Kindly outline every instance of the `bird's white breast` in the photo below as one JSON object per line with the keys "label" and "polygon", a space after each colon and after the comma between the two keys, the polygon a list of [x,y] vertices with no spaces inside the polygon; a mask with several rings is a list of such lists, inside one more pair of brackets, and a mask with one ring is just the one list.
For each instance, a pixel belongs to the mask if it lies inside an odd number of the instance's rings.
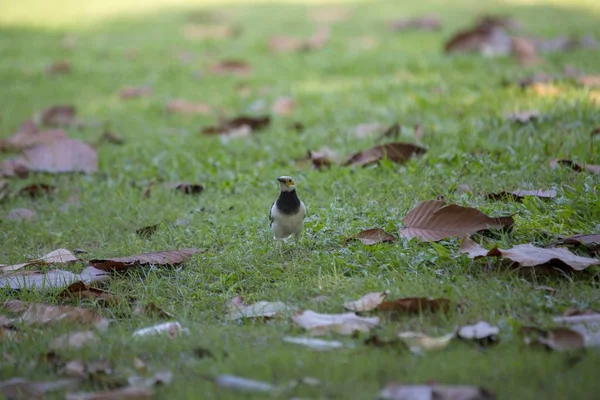
{"label": "bird's white breast", "polygon": [[299,234],[301,231],[303,226],[303,222],[306,215],[306,209],[305,204],[301,201],[299,211],[294,214],[285,214],[278,210],[275,204],[271,207],[271,215],[273,219],[271,227],[273,234],[276,239],[283,239],[288,237],[293,234]]}

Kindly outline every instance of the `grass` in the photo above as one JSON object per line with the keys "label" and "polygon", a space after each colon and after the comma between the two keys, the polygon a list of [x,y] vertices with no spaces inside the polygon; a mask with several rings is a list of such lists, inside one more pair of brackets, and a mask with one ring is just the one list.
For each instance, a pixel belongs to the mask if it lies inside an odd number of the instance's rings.
{"label": "grass", "polygon": [[[595,370],[600,354],[591,350],[573,363],[573,355],[524,348],[516,330],[520,325],[543,324],[570,307],[600,309],[597,270],[568,277],[526,276],[499,267],[498,262],[471,261],[459,254],[456,240],[433,245],[413,241],[367,247],[359,243],[343,244],[343,238],[375,225],[395,234],[406,212],[418,202],[442,195],[450,202],[476,207],[490,214],[516,214],[513,232],[484,237],[485,245],[547,244],[560,235],[599,232],[598,176],[547,167],[550,160],[563,157],[600,165],[600,142],[591,147],[589,132],[600,125],[599,107],[588,101],[587,90],[564,82],[559,97],[545,97],[501,83],[538,72],[559,73],[568,64],[588,73],[599,73],[600,51],[583,50],[546,55],[541,66],[524,70],[513,59],[442,55],[443,41],[483,12],[507,14],[524,24],[525,34],[541,36],[599,34],[600,7],[593,2],[399,2],[387,1],[336,3],[352,10],[350,19],[333,25],[331,41],[323,50],[307,54],[271,55],[265,45],[268,37],[281,34],[308,35],[316,28],[306,15],[316,4],[237,2],[225,5],[157,2],[150,8],[124,7],[89,9],[74,1],[47,11],[39,0],[4,3],[0,24],[0,132],[6,137],[35,112],[56,103],[76,104],[81,119],[106,121],[127,143],[121,147],[107,144],[98,147],[101,173],[89,176],[32,176],[29,180],[9,181],[13,189],[38,181],[56,185],[60,191],[51,199],[12,198],[0,204],[0,216],[17,207],[32,208],[38,215],[32,222],[0,222],[0,262],[10,264],[41,256],[56,248],[84,249],[89,259],[187,247],[206,249],[186,264],[171,270],[154,268],[112,278],[106,286],[113,292],[155,303],[172,313],[192,334],[176,340],[133,341],[132,331],[160,321],[142,317],[130,318],[127,309],[84,304],[115,320],[99,346],[60,353],[65,359],[109,357],[119,377],[132,374],[134,355],[146,359],[151,367],[175,372],[174,382],[157,390],[157,398],[237,398],[241,395],[216,387],[201,376],[231,374],[277,383],[312,375],[325,383],[321,388],[300,388],[293,394],[305,398],[373,398],[389,380],[407,383],[436,382],[485,386],[502,398],[535,399],[589,398],[600,389]],[[231,323],[224,319],[226,302],[239,293],[249,302],[261,300],[281,301],[322,312],[341,312],[341,303],[372,290],[387,290],[391,296],[442,296],[463,304],[463,310],[445,315],[424,315],[384,321],[386,334],[409,329],[440,335],[461,324],[484,320],[501,326],[501,343],[485,351],[462,343],[424,356],[357,345],[356,349],[319,353],[281,342],[282,336],[303,334],[287,321]],[[380,166],[357,169],[338,167],[316,172],[292,161],[325,144],[346,155],[373,145],[374,139],[357,139],[349,132],[358,123],[399,121],[405,128],[421,122],[428,154],[401,166],[384,161]],[[229,117],[261,108],[267,113],[272,100],[283,95],[291,96],[300,104],[293,117],[275,117],[271,128],[250,138],[226,141],[199,134],[200,127],[215,123],[215,117],[184,117],[163,112],[166,101],[175,98],[203,101],[224,109]],[[294,175],[309,212],[303,239],[280,256],[268,231],[268,208],[277,195],[276,175]],[[2,341],[2,354],[15,362],[1,362],[0,378],[20,377],[54,380],[57,372],[38,360],[56,337],[75,328],[67,325],[28,331],[19,341]],[[181,27],[197,12],[218,12],[243,29],[240,36],[230,41],[190,42],[180,35]],[[392,17],[438,13],[444,22],[441,32],[392,34],[384,24]],[[552,201],[528,199],[521,203],[487,201],[481,193],[518,189],[557,189],[558,197]],[[247,59],[254,69],[249,77],[214,76],[204,72],[213,61],[229,58]],[[157,185],[150,198],[143,198],[143,187],[152,182],[199,182],[207,188],[199,197],[181,195]],[[123,101],[116,94],[124,85],[150,85],[155,91],[151,98]],[[537,108],[543,115],[536,123],[518,126],[503,119],[507,112]],[[14,298],[55,303],[53,294],[1,291],[0,300]],[[44,67],[58,59],[70,60],[73,73],[47,78]],[[135,228],[183,218],[188,225],[163,224],[149,240],[136,236]],[[93,141],[103,132],[100,126],[68,130],[71,137]],[[376,47],[364,50],[352,40],[366,36],[376,41]],[[209,348],[217,358],[195,359],[193,348]],[[75,49],[60,46],[65,34],[78,37]],[[176,56],[183,51],[193,54],[191,63],[183,64]],[[300,135],[288,126],[300,120],[307,128]],[[557,289],[554,296],[535,288],[541,284]],[[469,184],[473,193],[456,191],[458,184]],[[413,141],[411,129],[405,129],[401,140]],[[329,296],[322,304],[310,300],[319,294]],[[240,84],[251,88],[246,96],[239,95]]]}

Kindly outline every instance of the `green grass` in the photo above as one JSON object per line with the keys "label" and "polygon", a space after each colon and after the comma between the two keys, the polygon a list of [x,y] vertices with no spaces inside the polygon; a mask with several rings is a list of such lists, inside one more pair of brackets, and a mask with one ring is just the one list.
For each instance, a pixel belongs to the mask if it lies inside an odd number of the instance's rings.
{"label": "green grass", "polygon": [[[181,2],[137,9],[132,6],[103,11],[85,8],[72,0],[47,11],[39,0],[4,3],[0,24],[0,132],[6,138],[37,111],[57,103],[74,103],[82,120],[105,121],[127,144],[99,146],[100,172],[90,176],[37,176],[9,182],[13,190],[37,181],[57,185],[58,193],[51,199],[12,198],[0,203],[0,216],[17,206],[35,209],[38,218],[27,222],[0,222],[0,263],[11,264],[38,257],[56,248],[86,249],[85,258],[102,258],[189,247],[207,250],[176,269],[150,269],[112,278],[106,285],[110,291],[157,304],[172,313],[192,334],[178,339],[132,340],[132,331],[160,321],[142,317],[130,318],[127,310],[84,304],[115,320],[98,346],[61,354],[65,359],[110,357],[118,376],[132,375],[134,355],[147,359],[151,368],[173,370],[175,381],[157,391],[159,398],[240,398],[239,394],[218,388],[200,377],[225,373],[276,383],[311,375],[325,383],[320,389],[300,388],[292,394],[305,398],[372,399],[389,380],[407,383],[436,382],[485,386],[503,399],[588,398],[600,389],[595,368],[600,361],[599,352],[590,350],[575,364],[571,355],[524,348],[516,328],[531,323],[543,324],[570,307],[600,309],[597,269],[569,277],[526,276],[501,268],[498,261],[472,261],[459,254],[456,240],[434,245],[413,241],[367,247],[359,243],[343,244],[344,237],[375,225],[395,234],[406,212],[420,201],[442,196],[449,202],[476,207],[490,214],[515,214],[515,228],[508,234],[494,234],[484,239],[485,245],[547,244],[560,235],[600,231],[599,176],[548,167],[550,160],[563,157],[600,165],[600,141],[591,146],[589,132],[600,125],[600,109],[587,100],[588,91],[565,81],[560,95],[551,99],[501,83],[537,72],[558,73],[568,64],[588,73],[599,73],[600,51],[583,50],[546,55],[541,66],[526,70],[510,58],[490,59],[477,56],[444,56],[441,51],[445,39],[484,12],[510,15],[524,25],[524,34],[545,37],[594,33],[600,39],[600,7],[592,1],[540,3],[457,1],[336,3],[352,10],[350,19],[333,25],[331,40],[323,50],[307,54],[273,55],[265,48],[268,37],[283,34],[307,36],[316,28],[306,15],[315,4],[237,2],[219,6]],[[303,334],[288,321],[232,323],[224,319],[226,302],[239,293],[249,302],[261,300],[281,301],[322,312],[341,312],[343,302],[373,290],[390,290],[390,296],[442,296],[463,304],[462,311],[443,315],[426,315],[383,321],[386,334],[411,329],[439,335],[461,324],[483,320],[501,326],[500,344],[485,351],[462,343],[425,356],[360,346],[360,339],[341,338],[358,344],[355,349],[320,353],[282,342],[282,336]],[[308,151],[326,145],[345,155],[369,147],[375,140],[353,138],[352,127],[363,122],[397,122],[407,127],[422,123],[427,154],[402,166],[385,162],[378,166],[359,169],[336,167],[319,172],[294,163]],[[266,113],[274,98],[291,95],[300,105],[293,117],[275,117],[269,129],[254,136],[226,142],[199,134],[201,127],[216,123],[216,117],[184,117],[163,112],[167,100],[178,98],[201,101],[224,109],[228,117],[247,112],[264,100]],[[277,175],[293,175],[310,213],[302,241],[279,254],[268,229],[268,208],[277,195]],[[0,363],[0,378],[18,377],[53,380],[57,376],[50,366],[36,363],[52,341],[73,326],[30,330],[24,326],[20,341],[2,341],[2,353],[17,361]],[[227,41],[195,42],[184,39],[179,31],[195,11],[218,12],[242,29],[241,36]],[[444,20],[440,32],[390,33],[384,24],[389,18],[436,13]],[[486,201],[482,193],[518,189],[557,189],[558,197],[550,202],[531,198],[522,203]],[[214,76],[204,72],[209,64],[228,57],[248,60],[254,69],[249,77]],[[181,195],[157,185],[148,199],[143,196],[144,187],[150,182],[199,182],[207,188],[199,197]],[[118,98],[117,91],[125,85],[150,85],[155,91],[153,97],[127,101]],[[544,117],[532,124],[516,125],[503,119],[508,111],[538,109]],[[134,231],[142,226],[188,218],[189,225],[164,225],[149,239],[139,238]],[[48,78],[43,71],[53,60],[70,60],[73,73]],[[11,298],[55,303],[52,294],[0,292],[0,301]],[[101,127],[68,130],[71,137],[93,141],[103,133]],[[350,40],[368,35],[378,43],[374,49],[361,49]],[[195,359],[193,348],[209,348],[217,358]],[[77,36],[76,48],[69,50],[60,45],[66,33]],[[176,59],[181,50],[194,55],[189,65]],[[300,120],[307,128],[300,135],[288,126]],[[554,295],[534,289],[541,284],[558,289]],[[455,187],[468,183],[474,193],[460,193]],[[252,90],[243,98],[236,89],[243,84]],[[403,130],[402,140],[413,141],[411,128]],[[310,301],[316,295],[330,296],[323,304]],[[79,201],[65,207],[71,195]],[[137,55],[132,62],[126,56],[133,50]]]}

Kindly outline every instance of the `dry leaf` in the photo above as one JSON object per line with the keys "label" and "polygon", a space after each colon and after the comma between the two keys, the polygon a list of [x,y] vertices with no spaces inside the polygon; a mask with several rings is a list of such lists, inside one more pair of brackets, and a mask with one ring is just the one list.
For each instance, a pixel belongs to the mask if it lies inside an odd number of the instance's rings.
{"label": "dry leaf", "polygon": [[20,157],[9,159],[0,162],[0,177],[15,177],[23,179],[29,177],[29,170],[25,164],[25,161]]}
{"label": "dry leaf", "polygon": [[367,332],[371,329],[379,325],[379,318],[375,317],[358,317],[355,313],[333,314],[323,314],[317,313],[311,310],[306,310],[297,314],[292,317],[293,322],[300,327],[309,331],[315,335],[321,335],[330,332],[349,335],[356,331]]}
{"label": "dry leaf", "polygon": [[567,326],[569,329],[578,333],[584,338],[584,346],[589,348],[592,347],[596,347],[600,346],[600,314],[596,313],[590,314],[555,317],[553,318],[553,322]]}
{"label": "dry leaf", "polygon": [[192,102],[182,99],[175,99],[170,101],[166,106],[167,112],[184,114],[193,115],[197,114],[202,115],[207,115],[211,113],[212,109],[210,105],[204,103]]}
{"label": "dry leaf", "polygon": [[272,384],[264,382],[248,379],[230,375],[220,375],[214,378],[214,383],[220,387],[230,389],[235,391],[246,392],[273,392],[276,388]]}
{"label": "dry leaf", "polygon": [[361,241],[364,245],[373,245],[379,243],[394,243],[397,239],[392,235],[380,228],[372,228],[370,229],[364,230],[353,236],[346,239],[349,240],[357,240]]}
{"label": "dry leaf", "polygon": [[43,110],[40,116],[40,120],[42,125],[51,126],[69,126],[74,124],[76,120],[76,110],[74,106],[68,105],[56,105]]}
{"label": "dry leaf", "polygon": [[338,154],[333,150],[327,147],[321,147],[320,149],[315,151],[309,150],[307,158],[311,161],[314,168],[319,169],[330,166],[333,164],[339,164],[340,160]]}
{"label": "dry leaf", "polygon": [[32,210],[24,208],[16,208],[11,210],[6,214],[5,219],[15,221],[31,220],[35,218],[36,213]]}
{"label": "dry leaf", "polygon": [[85,331],[71,332],[63,335],[54,340],[52,344],[52,348],[57,350],[74,349],[80,349],[87,345],[98,344],[100,341],[99,337],[92,331]]}
{"label": "dry leaf", "polygon": [[42,183],[38,184],[31,184],[20,189],[19,194],[28,196],[31,198],[35,198],[44,195],[48,196],[52,194],[57,190],[56,186],[55,186]]}
{"label": "dry leaf", "polygon": [[161,335],[167,335],[172,338],[189,332],[188,328],[183,328],[179,322],[167,322],[136,330],[133,334],[134,337],[143,337]]}
{"label": "dry leaf", "polygon": [[87,143],[71,139],[61,140],[27,149],[23,153],[23,157],[24,163],[30,171],[53,173],[62,173],[75,172],[92,173],[98,171],[98,157],[96,151]]}
{"label": "dry leaf", "polygon": [[286,315],[295,311],[295,308],[288,305],[282,302],[273,302],[261,301],[248,305],[244,304],[242,300],[241,303],[238,298],[234,298],[229,306],[228,318],[231,320],[235,320],[247,318],[259,318],[268,319]]}
{"label": "dry leaf", "polygon": [[182,29],[183,36],[187,39],[192,40],[205,40],[228,39],[236,36],[240,31],[233,26],[220,24],[213,24],[209,25],[188,23]]}
{"label": "dry leaf", "polygon": [[[34,303],[22,302],[18,300],[11,300],[4,303],[3,308],[11,312],[22,313],[18,321],[28,324],[39,324],[43,325],[64,322],[95,326],[97,329],[104,330],[108,327],[109,321],[103,318],[93,310],[80,308],[71,306],[55,306],[38,303]],[[23,310],[24,306],[27,309]]]}
{"label": "dry leaf", "polygon": [[41,399],[46,397],[44,395],[52,391],[67,389],[73,389],[79,386],[80,381],[76,379],[55,379],[51,381],[32,381],[21,378],[12,378],[7,380],[0,382],[0,396],[6,399]]}
{"label": "dry leaf", "polygon": [[119,95],[121,99],[129,99],[146,97],[150,97],[153,93],[153,89],[150,87],[140,86],[142,87],[130,86],[126,86],[119,91]]}
{"label": "dry leaf", "polygon": [[176,317],[159,307],[153,302],[148,303],[143,305],[138,303],[133,311],[133,315],[138,316],[149,316],[153,318],[157,318],[172,319]]}
{"label": "dry leaf", "polygon": [[512,46],[512,42],[511,38],[502,26],[489,20],[485,20],[480,22],[470,29],[459,31],[448,40],[445,45],[445,51],[447,54],[458,53],[478,53],[487,56],[507,55],[511,52]]}
{"label": "dry leaf", "polygon": [[78,276],[72,272],[58,269],[54,269],[43,273],[38,271],[27,271],[12,273],[0,277],[0,287],[10,287],[11,289],[30,290],[34,290],[42,292],[52,291],[63,288],[79,280]]}
{"label": "dry leaf", "polygon": [[399,235],[408,239],[417,237],[425,241],[437,241],[451,237],[462,237],[466,234],[489,229],[494,229],[509,228],[513,223],[512,217],[499,217],[495,218],[487,216],[477,209],[451,204],[447,206],[445,202],[437,200],[428,200],[420,203],[406,214],[404,221],[404,227],[400,229]]}
{"label": "dry leaf", "polygon": [[66,400],[151,400],[153,393],[151,389],[134,387],[126,387],[108,391],[93,393],[68,393],[66,396]]}
{"label": "dry leaf", "polygon": [[68,61],[62,60],[58,60],[60,61],[56,61],[49,65],[46,69],[46,73],[49,75],[54,75],[70,73],[71,71],[71,63]]}
{"label": "dry leaf", "polygon": [[173,373],[169,371],[162,371],[155,373],[152,377],[148,378],[134,376],[127,379],[131,387],[146,388],[151,388],[159,386],[167,385],[172,381],[173,377]]}
{"label": "dry leaf", "polygon": [[283,340],[284,342],[297,344],[305,346],[315,350],[324,351],[343,348],[344,347],[344,343],[334,340],[325,340],[313,338],[305,337],[284,337]]}
{"label": "dry leaf", "polygon": [[275,53],[285,53],[294,52],[313,51],[322,49],[328,41],[330,34],[328,27],[324,26],[307,39],[295,38],[297,37],[281,36],[273,37],[268,41],[268,46],[271,51]]}
{"label": "dry leaf", "polygon": [[415,30],[432,31],[441,29],[441,24],[440,19],[434,16],[422,16],[424,17],[407,18],[403,18],[391,21],[387,24],[392,31],[398,32],[400,31]]}
{"label": "dry leaf", "polygon": [[272,111],[276,114],[282,116],[288,116],[294,113],[296,106],[296,102],[290,97],[278,97],[274,102],[272,106]]}
{"label": "dry leaf", "polygon": [[94,301],[100,301],[109,304],[116,304],[121,301],[121,298],[117,295],[109,291],[88,286],[83,281],[78,281],[71,284],[60,293],[57,297],[61,299],[73,298],[82,299],[88,299]]}
{"label": "dry leaf", "polygon": [[525,111],[510,113],[506,115],[506,119],[512,122],[517,122],[523,124],[525,124],[538,119],[540,117],[540,113],[535,110],[530,111]]}
{"label": "dry leaf", "polygon": [[257,131],[266,128],[270,123],[271,119],[269,116],[259,117],[242,116],[232,119],[223,121],[217,126],[203,128],[201,132],[204,134],[228,134],[237,129],[247,126],[252,131]]}
{"label": "dry leaf", "polygon": [[529,345],[542,345],[548,349],[559,351],[566,351],[579,350],[585,348],[585,340],[581,334],[573,330],[566,328],[555,328],[547,330],[543,330],[535,327],[523,327],[520,331],[525,337],[525,343]]}
{"label": "dry leaf", "polygon": [[392,382],[380,392],[379,398],[389,400],[495,400],[496,396],[487,390],[483,388],[469,386],[451,385],[439,385],[435,384],[427,385],[404,385]]}
{"label": "dry leaf", "polygon": [[530,196],[545,199],[555,198],[557,196],[557,192],[554,190],[523,190],[519,189],[512,192],[508,192],[504,191],[497,193],[491,193],[485,196],[493,200],[498,200],[509,199],[515,201],[521,201],[524,197]]}
{"label": "dry leaf", "polygon": [[230,59],[228,60],[223,60],[214,64],[209,67],[209,72],[216,74],[231,74],[241,76],[246,76],[252,72],[252,68],[249,63],[241,60]]}
{"label": "dry leaf", "polygon": [[554,167],[557,165],[563,165],[569,167],[576,172],[580,172],[585,171],[595,174],[600,175],[600,165],[582,164],[569,160],[563,159],[551,161],[550,166]]}
{"label": "dry leaf", "polygon": [[360,124],[354,127],[352,131],[356,137],[361,138],[368,138],[381,133],[385,131],[386,128],[385,125],[378,123],[363,123],[365,124]]}
{"label": "dry leaf", "polygon": [[174,266],[191,259],[192,255],[199,252],[199,249],[191,248],[190,249],[172,250],[158,252],[146,253],[138,255],[126,257],[105,259],[95,259],[89,261],[90,265],[91,266],[97,269],[108,271],[109,270],[122,271],[132,267],[153,265],[164,266]]}
{"label": "dry leaf", "polygon": [[5,266],[0,268],[0,272],[4,272],[15,271],[26,266],[40,265],[57,264],[71,264],[77,261],[77,259],[69,250],[65,249],[57,249],[45,255],[38,259],[31,260],[24,263],[17,264],[9,266]]}
{"label": "dry leaf", "polygon": [[583,75],[585,76],[581,76],[577,77],[577,81],[586,87],[600,87],[600,75]]}
{"label": "dry leaf", "polygon": [[600,251],[600,233],[596,234],[584,234],[576,235],[569,237],[561,239],[550,244],[549,247],[553,247],[559,245],[565,245],[582,246],[586,247],[589,251],[594,252]]}
{"label": "dry leaf", "polygon": [[386,158],[394,162],[401,164],[405,162],[414,155],[420,155],[426,152],[426,149],[416,145],[408,143],[395,142],[382,145],[378,145],[367,150],[356,153],[350,156],[344,165],[357,166],[366,166],[378,162],[383,159]]}
{"label": "dry leaf", "polygon": [[382,311],[402,313],[417,314],[424,312],[432,312],[434,313],[439,311],[446,312],[450,310],[452,304],[450,300],[444,298],[432,299],[421,297],[410,297],[406,298],[401,298],[390,301],[384,301],[376,307],[376,311]]}
{"label": "dry leaf", "polygon": [[385,299],[388,293],[387,291],[383,292],[375,292],[369,293],[363,296],[355,301],[351,301],[344,303],[344,307],[350,311],[361,312],[370,311],[376,309]]}
{"label": "dry leaf", "polygon": [[406,343],[412,353],[419,353],[423,351],[432,351],[444,349],[456,335],[453,333],[438,337],[431,337],[419,332],[403,332],[398,334],[399,338]]}
{"label": "dry leaf", "polygon": [[509,249],[505,249],[495,248],[488,251],[468,238],[465,238],[461,245],[461,252],[468,254],[470,258],[489,257],[502,257],[517,263],[523,267],[534,267],[548,265],[552,265],[561,267],[568,266],[577,271],[583,270],[590,266],[600,264],[600,260],[576,255],[564,248],[541,248],[528,244],[517,245]]}
{"label": "dry leaf", "polygon": [[43,144],[47,144],[67,138],[67,133],[61,129],[53,129],[41,131],[39,130],[37,125],[32,121],[24,121],[19,129],[15,134],[4,141],[0,147],[6,147],[6,148],[19,151],[31,147]]}
{"label": "dry leaf", "polygon": [[539,56],[534,42],[529,39],[522,37],[513,37],[512,40],[512,52],[519,64],[526,67],[530,67],[539,64],[541,60]]}

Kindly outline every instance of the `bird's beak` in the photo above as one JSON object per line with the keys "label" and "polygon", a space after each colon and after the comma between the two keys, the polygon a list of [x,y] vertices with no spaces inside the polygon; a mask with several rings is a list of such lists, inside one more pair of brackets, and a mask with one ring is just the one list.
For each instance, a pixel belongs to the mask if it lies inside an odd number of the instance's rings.
{"label": "bird's beak", "polygon": [[285,183],[285,179],[281,178],[277,178],[278,181],[282,183]]}

